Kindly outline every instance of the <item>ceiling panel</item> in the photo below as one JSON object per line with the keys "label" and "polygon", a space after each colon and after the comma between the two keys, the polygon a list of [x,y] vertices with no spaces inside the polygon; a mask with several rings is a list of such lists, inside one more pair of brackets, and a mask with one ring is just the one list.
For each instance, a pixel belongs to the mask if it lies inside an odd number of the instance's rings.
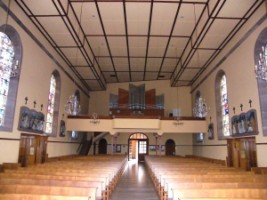
{"label": "ceiling panel", "polygon": [[76,71],[80,74],[81,74],[82,78],[85,79],[95,79],[95,77],[90,67],[75,67]]}
{"label": "ceiling panel", "polygon": [[239,20],[220,19],[216,19],[207,33],[206,37],[203,40],[200,45],[200,48],[218,48],[220,44],[224,41],[228,34],[231,33],[232,29],[237,25],[238,21]]}
{"label": "ceiling panel", "polygon": [[86,3],[74,3],[72,4],[75,10],[76,14],[79,18],[81,18],[80,22],[86,35],[91,34],[103,34],[103,32],[100,21],[95,4],[96,3],[88,2]]}
{"label": "ceiling panel", "polygon": [[98,61],[98,63],[102,71],[109,71],[113,70],[112,71],[114,70],[113,67],[111,59],[108,57],[101,57],[97,59]]}
{"label": "ceiling panel", "polygon": [[126,3],[127,20],[128,34],[131,35],[147,35],[148,33],[149,20],[150,12],[150,3],[134,3],[128,2],[130,3]]}
{"label": "ceiling panel", "polygon": [[90,86],[93,91],[103,90],[103,89],[97,80],[86,80],[85,82]]}
{"label": "ceiling panel", "polygon": [[103,74],[105,78],[105,80],[109,83],[113,83],[117,82],[117,79],[114,72],[103,72]]}
{"label": "ceiling panel", "polygon": [[29,8],[34,15],[54,15],[58,14],[58,13],[52,1],[53,0],[42,1],[44,0],[24,0],[25,3]]}
{"label": "ceiling panel", "polygon": [[200,4],[182,4],[174,29],[173,35],[184,36],[189,36],[191,35],[196,23],[196,22],[199,18],[201,13],[204,8],[204,5]]}
{"label": "ceiling panel", "polygon": [[160,3],[161,4],[158,3],[154,5],[153,10],[152,20],[151,29],[151,34],[154,35],[170,35],[171,29],[173,25],[174,21],[174,20],[178,6],[178,4]]}
{"label": "ceiling panel", "polygon": [[149,43],[149,47],[148,56],[152,57],[153,56],[159,57],[163,57],[165,50],[167,45],[168,39],[167,37],[151,37]]}
{"label": "ceiling panel", "polygon": [[116,57],[114,58],[113,59],[114,63],[116,66],[119,65],[123,65],[128,66],[129,62],[128,64],[128,58],[126,57],[123,58],[119,57],[120,58]]}
{"label": "ceiling panel", "polygon": [[117,77],[118,75],[119,82],[129,82],[130,81],[130,77],[129,72],[117,72]]}
{"label": "ceiling panel", "polygon": [[173,73],[169,73],[161,72],[158,78],[158,79],[163,80],[170,79],[172,74]]}
{"label": "ceiling panel", "polygon": [[146,54],[147,39],[144,37],[129,37],[129,48],[130,56],[145,56]]}
{"label": "ceiling panel", "polygon": [[161,71],[166,72],[172,72],[176,66],[178,61],[178,59],[171,59],[165,58],[164,61]]}
{"label": "ceiling panel", "polygon": [[132,72],[132,81],[142,81],[143,79],[144,73],[142,72]]}
{"label": "ceiling panel", "polygon": [[147,63],[146,70],[149,71],[159,71],[161,65],[162,59],[163,58],[149,58],[147,59]]}
{"label": "ceiling panel", "polygon": [[189,39],[190,38],[186,38],[182,37],[183,38],[177,37],[172,37],[170,41],[170,42],[167,52],[166,56],[169,57],[179,57],[182,53]]}
{"label": "ceiling panel", "polygon": [[199,70],[197,69],[185,69],[179,79],[182,80],[187,81],[192,80],[195,75],[196,75]]}
{"label": "ceiling panel", "polygon": [[127,52],[126,37],[108,37],[108,40],[111,51],[112,56],[127,56]]}
{"label": "ceiling panel", "polygon": [[63,21],[60,17],[49,17],[45,18],[43,17],[39,17],[38,20],[46,31],[47,31],[59,47],[60,46],[75,46],[76,44],[73,39],[72,35],[69,32],[66,26]]}
{"label": "ceiling panel", "polygon": [[130,58],[131,66],[131,70],[134,71],[144,71],[145,59],[146,58]]}
{"label": "ceiling panel", "polygon": [[240,18],[244,17],[244,16],[248,10],[257,0],[236,0],[232,1],[226,1],[219,13],[218,16],[219,17],[233,17],[231,18],[237,17],[235,18]]}
{"label": "ceiling panel", "polygon": [[187,67],[190,68],[200,68],[205,64],[215,51],[216,50],[196,50],[196,51],[192,58],[191,58],[189,63]]}
{"label": "ceiling panel", "polygon": [[98,3],[103,22],[104,27],[106,34],[125,34],[125,26],[124,19],[123,4],[121,3],[114,2],[112,3]]}
{"label": "ceiling panel", "polygon": [[158,79],[157,78],[158,73],[156,72],[146,72],[145,77],[145,79],[146,81]]}

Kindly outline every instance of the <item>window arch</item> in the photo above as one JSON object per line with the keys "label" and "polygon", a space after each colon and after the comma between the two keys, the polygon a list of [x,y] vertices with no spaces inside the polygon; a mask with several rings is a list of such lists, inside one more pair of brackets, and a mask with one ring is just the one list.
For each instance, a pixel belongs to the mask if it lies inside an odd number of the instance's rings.
{"label": "window arch", "polygon": [[[266,136],[267,136],[267,114],[266,116],[267,110],[267,81],[262,80],[257,78],[259,96],[260,104],[260,108],[262,123],[263,135]],[[254,55],[254,59],[255,65],[258,65],[260,58],[260,54],[264,55],[263,56],[263,59],[265,59],[265,67],[267,64],[267,28],[265,28],[259,35],[255,44]]]}
{"label": "window arch", "polygon": [[57,134],[58,120],[59,112],[60,92],[60,78],[59,73],[58,71],[54,71],[51,76],[50,81],[50,85],[48,99],[47,111],[46,120],[46,127],[45,132],[50,135],[52,136],[56,136]]}
{"label": "window arch", "polygon": [[229,115],[228,95],[227,86],[227,81],[225,73],[222,71],[221,71],[217,74],[216,81],[216,86],[215,90],[216,94],[216,103],[217,123],[217,127],[218,137],[219,139],[223,139],[226,137],[230,136]]}
{"label": "window arch", "polygon": [[[18,32],[11,26],[7,24],[0,26],[0,62],[1,63],[0,70],[0,80],[1,78],[0,87],[0,131],[12,131],[13,127],[13,124],[15,109],[17,94],[18,87],[20,74],[20,65],[22,58],[22,46],[20,38]],[[7,66],[10,70],[4,70],[2,67]],[[14,75],[11,71],[12,68],[16,72]]]}

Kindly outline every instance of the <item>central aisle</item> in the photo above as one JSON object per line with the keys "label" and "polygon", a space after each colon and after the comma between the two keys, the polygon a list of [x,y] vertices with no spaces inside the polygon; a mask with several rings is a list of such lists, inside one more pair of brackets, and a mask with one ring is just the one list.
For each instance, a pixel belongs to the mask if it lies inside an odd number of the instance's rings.
{"label": "central aisle", "polygon": [[111,200],[159,200],[159,198],[151,180],[148,173],[147,172],[143,163],[138,163],[134,161],[129,161],[123,174],[119,182],[112,195]]}

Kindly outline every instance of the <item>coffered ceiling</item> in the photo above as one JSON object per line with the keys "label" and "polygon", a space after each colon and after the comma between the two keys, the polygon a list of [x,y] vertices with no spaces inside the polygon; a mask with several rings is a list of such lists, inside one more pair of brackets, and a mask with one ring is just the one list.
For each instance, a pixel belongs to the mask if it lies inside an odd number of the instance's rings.
{"label": "coffered ceiling", "polygon": [[107,83],[159,80],[171,80],[171,86],[189,86],[195,81],[232,38],[265,0],[14,0],[21,8],[65,61],[89,91],[104,90]]}

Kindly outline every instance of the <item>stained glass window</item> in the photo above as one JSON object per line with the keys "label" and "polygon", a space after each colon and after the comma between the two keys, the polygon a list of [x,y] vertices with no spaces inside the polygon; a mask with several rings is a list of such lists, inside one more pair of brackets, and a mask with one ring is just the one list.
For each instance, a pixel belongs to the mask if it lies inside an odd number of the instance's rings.
{"label": "stained glass window", "polygon": [[56,87],[56,79],[54,75],[52,75],[50,81],[50,87],[48,99],[47,115],[46,120],[46,133],[52,133],[54,110],[55,103]]}
{"label": "stained glass window", "polygon": [[9,87],[11,72],[12,65],[14,65],[14,54],[15,56],[14,47],[11,41],[7,35],[1,32],[0,33],[0,82],[0,126],[3,126],[5,122],[5,118],[7,103],[7,97],[9,89]]}
{"label": "stained glass window", "polygon": [[223,136],[230,136],[229,119],[229,109],[228,102],[227,85],[226,76],[224,75],[222,75],[220,82],[220,100],[222,119],[222,130]]}

